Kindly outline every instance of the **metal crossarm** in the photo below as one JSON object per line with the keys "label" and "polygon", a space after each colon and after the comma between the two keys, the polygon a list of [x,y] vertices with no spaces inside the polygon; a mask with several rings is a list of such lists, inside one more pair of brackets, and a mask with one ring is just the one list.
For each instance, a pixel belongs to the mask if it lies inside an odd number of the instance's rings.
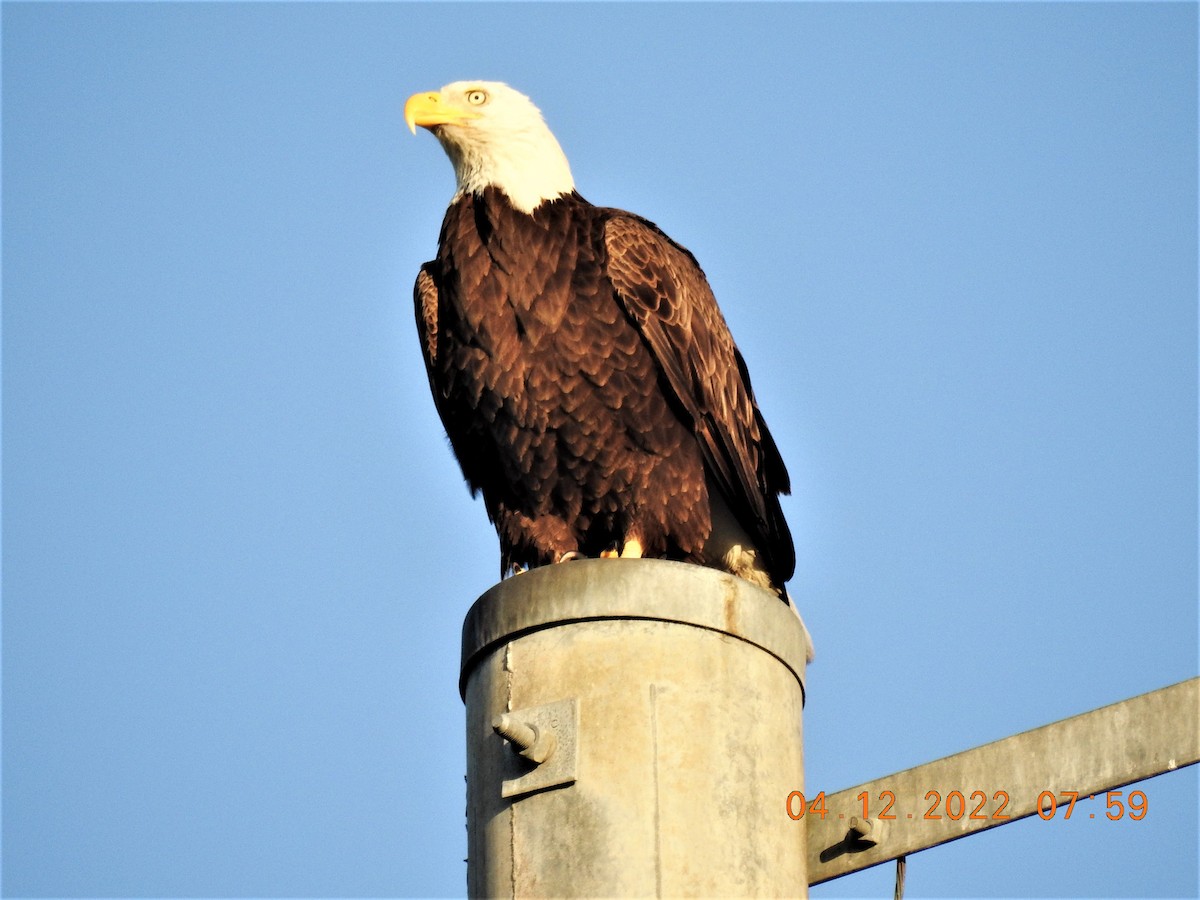
{"label": "metal crossarm", "polygon": [[1146,811],[1144,795],[1115,793],[1123,786],[1196,763],[1200,758],[1200,677],[1176,684],[828,795],[823,801],[824,817],[815,811],[804,812],[804,799],[789,798],[789,814],[802,816],[807,829],[807,870],[810,886],[1038,813],[1061,816],[1086,813],[1073,807],[1076,800],[1087,803],[1087,815],[1140,818]]}

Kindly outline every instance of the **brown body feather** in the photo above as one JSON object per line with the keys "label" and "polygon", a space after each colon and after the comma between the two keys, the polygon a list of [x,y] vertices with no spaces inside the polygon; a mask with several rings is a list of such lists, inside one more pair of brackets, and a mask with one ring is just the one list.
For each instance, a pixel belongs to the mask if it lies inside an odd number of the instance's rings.
{"label": "brown body feather", "polygon": [[422,266],[415,292],[417,323],[435,403],[471,491],[481,492],[500,539],[502,572],[554,562],[573,550],[592,557],[636,537],[647,555],[705,563],[716,491],[753,545],[772,584],[779,590],[794,570],[794,548],[778,499],[790,489],[786,469],[754,400],[746,368],[695,258],[648,221],[618,210],[595,207],[574,193],[540,204],[531,215],[515,210],[502,190],[491,188],[459,197],[446,212],[436,259]]}

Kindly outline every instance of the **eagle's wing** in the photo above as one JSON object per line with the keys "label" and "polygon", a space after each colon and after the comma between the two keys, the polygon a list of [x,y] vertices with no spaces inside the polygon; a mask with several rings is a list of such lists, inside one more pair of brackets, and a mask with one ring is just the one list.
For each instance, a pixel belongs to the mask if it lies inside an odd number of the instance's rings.
{"label": "eagle's wing", "polygon": [[414,287],[414,303],[417,332],[431,390],[437,410],[445,423],[444,394],[437,382],[438,323],[438,313],[440,289],[437,277],[437,263],[428,261],[420,269]]}
{"label": "eagle's wing", "polygon": [[417,333],[434,403],[455,457],[473,497],[479,491],[479,474],[473,462],[477,457],[467,452],[463,410],[457,409],[450,399],[451,386],[447,381],[445,369],[453,357],[439,358],[440,334],[439,312],[441,304],[441,266],[439,260],[422,264],[414,286],[414,305]]}
{"label": "eagle's wing", "polygon": [[794,546],[777,497],[791,488],[784,462],[754,400],[748,372],[705,276],[694,257],[650,222],[630,214],[614,213],[605,223],[604,238],[608,257],[607,272],[620,302],[640,330],[679,405],[692,420],[711,477],[762,552],[773,574],[785,582],[794,571]]}

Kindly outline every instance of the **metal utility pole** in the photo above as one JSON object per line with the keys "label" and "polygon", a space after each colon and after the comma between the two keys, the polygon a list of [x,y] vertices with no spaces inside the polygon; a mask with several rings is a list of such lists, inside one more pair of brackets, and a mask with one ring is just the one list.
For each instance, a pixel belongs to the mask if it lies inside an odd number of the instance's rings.
{"label": "metal utility pole", "polygon": [[785,797],[803,789],[802,714],[808,635],[798,615],[773,594],[713,569],[657,560],[584,560],[538,569],[510,578],[481,596],[464,622],[461,686],[467,717],[468,887],[471,896],[805,896],[807,888],[805,830],[783,813]]}

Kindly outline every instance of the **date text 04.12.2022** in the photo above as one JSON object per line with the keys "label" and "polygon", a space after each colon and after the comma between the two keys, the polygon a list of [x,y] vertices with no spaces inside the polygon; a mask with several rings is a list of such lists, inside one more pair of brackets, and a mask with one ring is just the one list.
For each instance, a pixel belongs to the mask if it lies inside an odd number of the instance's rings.
{"label": "date text 04.12.2022", "polygon": [[[923,797],[928,806],[923,815],[905,814],[906,819],[940,820],[944,818],[952,820],[1007,820],[1013,817],[1005,812],[1011,801],[1009,793],[1000,789],[989,794],[979,789],[968,794],[954,789],[943,796],[939,791],[929,790]],[[1143,819],[1148,811],[1148,801],[1143,791],[1135,790],[1126,795],[1121,791],[1109,791],[1100,795],[1105,801],[1104,817],[1114,821],[1127,817],[1136,821]],[[1081,795],[1078,791],[1043,791],[1038,795],[1036,809],[1038,816],[1044,820],[1054,819],[1061,811],[1063,819],[1071,819]],[[826,809],[826,794],[822,791],[808,802],[802,792],[794,791],[787,796],[786,807],[788,817],[798,821],[806,815],[823,818],[837,812]],[[900,817],[891,810],[897,800],[894,792],[882,789],[874,799],[865,790],[855,798],[861,802],[861,814],[864,819],[870,818],[872,806],[876,811],[875,819],[892,820]],[[1092,801],[1098,795],[1088,794],[1083,799]],[[1097,818],[1093,811],[1087,818]],[[840,812],[838,817],[845,818],[845,812]]]}

